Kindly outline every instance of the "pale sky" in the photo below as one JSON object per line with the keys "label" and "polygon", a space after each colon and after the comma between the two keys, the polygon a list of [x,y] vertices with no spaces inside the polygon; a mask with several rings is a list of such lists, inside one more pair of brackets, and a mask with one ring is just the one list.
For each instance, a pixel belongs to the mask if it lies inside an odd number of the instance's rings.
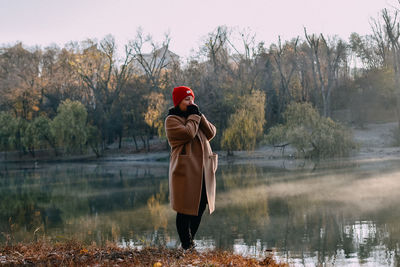
{"label": "pale sky", "polygon": [[337,35],[346,40],[353,31],[363,35],[371,33],[370,21],[371,17],[377,18],[380,10],[384,8],[400,7],[397,0],[247,0],[243,1],[233,0],[129,0],[0,0],[0,44],[13,44],[19,40],[28,46],[39,45],[44,47],[54,43],[62,47],[69,41],[80,41],[90,38],[102,39],[105,35],[110,34],[115,36],[117,43],[121,46],[135,37],[138,27],[142,28],[144,32],[153,35],[155,40],[161,42],[165,32],[170,32],[171,39],[170,50],[181,56],[186,57],[192,54],[192,50],[197,51],[206,35],[220,25],[224,25],[238,29],[249,29],[256,34],[258,41],[264,41],[267,46],[277,41],[279,34],[284,41],[303,34],[303,27],[307,28],[309,33],[323,33],[327,35]]}

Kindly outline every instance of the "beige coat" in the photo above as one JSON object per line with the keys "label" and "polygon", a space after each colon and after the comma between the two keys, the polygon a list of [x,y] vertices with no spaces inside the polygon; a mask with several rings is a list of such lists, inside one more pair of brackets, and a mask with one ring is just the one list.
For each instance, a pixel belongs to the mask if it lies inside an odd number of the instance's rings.
{"label": "beige coat", "polygon": [[190,115],[186,118],[175,115],[170,115],[166,118],[165,125],[166,133],[171,149],[169,177],[170,202],[173,209],[180,213],[191,215],[197,215],[202,191],[202,177],[204,172],[208,204],[210,214],[215,210],[215,199],[216,185],[215,174],[218,162],[218,155],[212,152],[209,142],[216,134],[216,129],[214,125],[209,122],[204,115]]}

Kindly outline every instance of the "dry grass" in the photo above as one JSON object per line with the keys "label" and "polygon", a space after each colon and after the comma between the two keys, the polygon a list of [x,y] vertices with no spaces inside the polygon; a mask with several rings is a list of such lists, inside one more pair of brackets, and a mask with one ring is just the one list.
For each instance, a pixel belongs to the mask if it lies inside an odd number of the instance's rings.
{"label": "dry grass", "polygon": [[195,251],[185,252],[179,249],[153,248],[148,247],[141,250],[125,248],[121,248],[111,243],[101,247],[95,245],[85,246],[75,241],[70,241],[62,243],[53,243],[46,241],[37,242],[26,244],[8,245],[0,247],[0,265],[5,266],[19,266],[23,265],[32,266],[151,266],[155,267],[168,266],[269,266],[273,267],[278,266],[289,266],[286,264],[277,264],[271,255],[260,261],[253,258],[249,258],[234,254],[231,252],[217,250],[200,253]]}

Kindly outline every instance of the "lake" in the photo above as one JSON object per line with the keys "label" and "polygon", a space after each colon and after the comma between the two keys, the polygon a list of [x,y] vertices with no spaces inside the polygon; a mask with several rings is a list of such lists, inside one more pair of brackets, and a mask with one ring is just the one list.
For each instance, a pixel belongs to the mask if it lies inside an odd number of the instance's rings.
{"label": "lake", "polygon": [[[264,160],[220,164],[217,173],[217,188],[216,211],[211,215],[205,213],[196,238],[197,250],[214,249],[227,249],[243,255],[262,257],[272,250],[276,258],[296,266],[395,266],[399,265],[400,245],[400,160],[376,160],[359,161],[344,160],[321,163],[286,161],[273,167]],[[164,161],[142,162],[109,158],[105,160],[61,163],[40,163],[0,164],[0,243],[30,241],[45,238],[60,241],[74,239],[90,244],[95,243],[100,245],[109,241],[116,242],[122,246],[140,247],[150,245],[178,246],[175,225],[175,213],[171,210],[168,200],[168,163]]]}

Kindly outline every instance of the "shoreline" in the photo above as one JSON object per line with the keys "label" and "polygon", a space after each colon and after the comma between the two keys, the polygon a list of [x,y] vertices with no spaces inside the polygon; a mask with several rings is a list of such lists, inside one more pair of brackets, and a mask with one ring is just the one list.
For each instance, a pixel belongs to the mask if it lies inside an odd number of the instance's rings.
{"label": "shoreline", "polygon": [[260,260],[253,258],[234,254],[228,251],[214,250],[203,252],[197,252],[196,250],[184,251],[181,249],[169,249],[162,247],[147,247],[140,249],[122,248],[113,243],[109,243],[101,247],[94,244],[87,246],[75,241],[71,240],[61,243],[54,243],[47,241],[38,241],[30,243],[11,245],[4,245],[0,246],[0,264],[9,266],[20,265],[51,266],[132,266],[152,266],[156,267],[167,266],[254,266],[283,267],[289,265],[286,263],[277,263],[274,258],[272,251],[264,258]]}
{"label": "shoreline", "polygon": [[[400,159],[400,147],[393,145],[392,131],[397,127],[397,123],[391,122],[389,123],[372,123],[368,124],[362,129],[352,128],[354,139],[359,145],[358,151],[354,151],[349,157],[341,158],[330,158],[317,160],[313,160],[298,158],[294,156],[296,151],[289,145],[284,151],[284,155],[281,148],[275,148],[268,145],[264,145],[259,147],[253,151],[234,151],[234,156],[228,157],[225,151],[215,151],[219,156],[219,164],[236,164],[252,162],[274,166],[281,166],[283,162],[292,162],[317,161],[321,162],[342,160],[347,161],[388,160]],[[165,140],[160,140],[154,142],[151,152],[141,151],[135,152],[130,148],[111,148],[105,151],[104,156],[98,157],[93,153],[78,155],[67,155],[55,157],[50,151],[41,152],[43,156],[34,158],[30,155],[24,155],[21,157],[18,152],[9,152],[6,160],[5,157],[5,152],[0,153],[0,164],[41,163],[86,162],[100,162],[123,161],[135,163],[168,163],[169,151],[164,149]]]}

